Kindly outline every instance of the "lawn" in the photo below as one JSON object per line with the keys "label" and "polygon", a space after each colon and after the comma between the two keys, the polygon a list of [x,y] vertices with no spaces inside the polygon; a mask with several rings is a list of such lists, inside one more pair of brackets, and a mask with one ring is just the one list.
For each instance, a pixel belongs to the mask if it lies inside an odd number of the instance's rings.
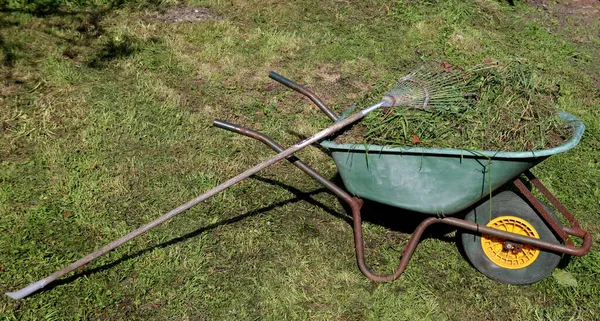
{"label": "lawn", "polygon": [[[434,229],[420,244],[404,275],[396,281],[374,285],[356,268],[350,215],[334,195],[287,162],[278,163],[121,247],[26,299],[15,301],[3,295],[0,299],[0,318],[8,320],[140,320],[284,320],[374,320],[593,320],[600,314],[600,77],[600,16],[597,1],[578,1],[592,5],[582,9],[562,1],[439,0],[291,1],[172,1],[42,1],[8,0],[0,9],[0,292],[14,291],[59,269],[273,155],[268,148],[256,141],[211,126],[214,119],[222,119],[261,131],[287,147],[331,124],[329,119],[307,99],[268,78],[269,71],[275,71],[312,89],[339,114],[357,102],[365,104],[411,66],[430,59],[466,67],[484,61],[521,59],[534,67],[545,81],[555,83],[558,107],[582,118],[587,130],[577,148],[546,160],[532,170],[591,233],[594,243],[588,256],[571,258],[551,276],[530,286],[510,286],[490,280],[475,270],[457,248],[455,231]],[[366,206],[364,230],[368,263],[377,271],[393,271],[415,223],[422,219],[398,210],[383,215]],[[296,154],[326,177],[338,181],[336,167],[326,153],[313,146]]]}

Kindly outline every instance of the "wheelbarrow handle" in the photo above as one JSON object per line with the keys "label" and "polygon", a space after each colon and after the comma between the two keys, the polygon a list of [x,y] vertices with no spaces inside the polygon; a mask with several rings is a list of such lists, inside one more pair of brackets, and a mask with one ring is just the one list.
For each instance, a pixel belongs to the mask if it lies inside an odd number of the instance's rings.
{"label": "wheelbarrow handle", "polygon": [[286,86],[306,96],[331,119],[336,122],[339,117],[338,115],[328,107],[325,104],[316,94],[306,88],[283,76],[272,71],[269,73],[269,77]]}
{"label": "wheelbarrow handle", "polygon": [[[214,126],[223,129],[242,135],[253,138],[263,143],[279,154],[280,153],[286,150],[272,139],[266,135],[248,128],[225,121],[216,119],[213,123]],[[299,159],[294,154],[286,158],[291,163],[303,171],[308,175],[324,186],[337,196],[347,202],[352,202],[353,200],[352,196],[317,172]]]}

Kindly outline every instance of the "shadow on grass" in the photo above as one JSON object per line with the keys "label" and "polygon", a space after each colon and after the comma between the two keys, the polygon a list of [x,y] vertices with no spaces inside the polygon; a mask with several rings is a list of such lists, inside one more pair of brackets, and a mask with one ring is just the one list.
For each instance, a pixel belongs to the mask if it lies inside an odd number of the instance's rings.
{"label": "shadow on grass", "polygon": [[14,65],[16,58],[15,51],[16,51],[22,48],[17,44],[15,44],[7,43],[1,35],[0,38],[0,52],[4,52],[4,57],[1,62],[1,65],[7,67],[12,68]]}
{"label": "shadow on grass", "polygon": [[[123,6],[126,2],[122,0],[105,0],[101,6],[90,2],[82,1],[76,7],[64,6],[62,1],[36,1],[24,0],[17,2],[10,7],[0,8],[0,28],[19,27],[24,30],[28,29],[48,35],[54,39],[50,41],[56,45],[66,42],[68,46],[62,51],[62,56],[78,62],[85,62],[87,66],[97,69],[105,68],[111,61],[131,55],[140,50],[145,44],[133,37],[125,35],[121,40],[117,41],[112,37],[103,37],[107,40],[101,40],[100,37],[106,34],[103,24],[105,17],[115,10]],[[31,58],[31,54],[27,53],[27,49],[14,46],[15,36],[10,39],[2,39],[0,48],[5,52],[6,60],[10,58],[13,65],[16,58],[35,60]],[[39,18],[33,24],[23,23],[19,18],[9,19],[10,15],[19,13]],[[144,4],[149,10],[155,10],[160,6],[159,2],[147,0]],[[92,49],[88,55],[86,48]]]}
{"label": "shadow on grass", "polygon": [[[432,216],[425,214],[406,210],[391,206],[370,201],[365,201],[362,208],[362,217],[364,221],[385,227],[393,231],[411,235],[414,231],[423,221]],[[448,242],[455,242],[454,237],[449,237],[445,235],[456,230],[456,228],[445,224],[435,224],[428,227],[423,234],[422,239],[426,239],[430,238],[437,239]]]}
{"label": "shadow on grass", "polygon": [[[45,0],[41,1],[37,0],[17,0],[11,5],[0,8],[0,12],[15,13],[26,13],[37,17],[60,16],[67,16],[80,13],[83,11],[67,10],[72,8],[65,8],[64,1],[56,0]],[[124,0],[103,0],[104,4],[110,9],[118,8],[127,2]],[[94,3],[91,1],[87,1],[79,1],[79,7],[93,7]],[[157,1],[148,1],[152,3]]]}
{"label": "shadow on grass", "polygon": [[238,216],[222,220],[216,223],[203,227],[191,232],[163,243],[158,244],[132,254],[126,255],[115,261],[71,276],[66,278],[55,281],[39,292],[44,292],[49,291],[58,286],[72,282],[81,277],[86,277],[96,273],[104,271],[116,266],[125,261],[136,258],[154,250],[167,247],[187,240],[224,225],[232,224],[270,211],[279,207],[303,201],[307,202],[322,209],[328,213],[344,220],[350,225],[352,221],[351,218],[339,213],[320,202],[313,199],[312,196],[328,191],[324,187],[310,192],[303,192],[291,186],[270,179],[254,176],[251,178],[270,184],[280,186],[294,194],[296,197],[254,210]]}
{"label": "shadow on grass", "polygon": [[[312,196],[329,191],[325,188],[321,188],[308,192],[301,191],[294,187],[278,181],[261,177],[253,176],[252,178],[268,184],[275,185],[285,189],[296,196],[290,199],[259,208],[238,216],[222,220],[173,239],[122,257],[115,261],[56,281],[38,292],[49,291],[58,286],[72,282],[80,278],[84,277],[113,268],[123,262],[136,258],[152,251],[180,243],[224,225],[232,224],[270,211],[279,207],[303,201],[320,208],[326,212],[344,221],[352,227],[352,220],[350,212],[340,213],[326,205],[312,198]],[[400,209],[370,202],[366,202],[364,207],[365,211],[364,221],[371,222],[402,233],[411,233],[427,216],[422,214],[405,212]],[[428,233],[424,234],[422,239],[434,238],[453,243],[454,239],[445,236],[451,229],[444,226],[428,228]],[[339,176],[335,176],[334,181],[340,181]]]}
{"label": "shadow on grass", "polygon": [[125,37],[123,41],[116,41],[113,39],[111,39],[100,47],[97,51],[94,57],[90,59],[87,63],[89,67],[97,69],[101,69],[107,67],[109,62],[116,60],[120,58],[124,58],[129,56],[139,51],[140,49],[136,42],[137,42],[135,38],[129,37]]}

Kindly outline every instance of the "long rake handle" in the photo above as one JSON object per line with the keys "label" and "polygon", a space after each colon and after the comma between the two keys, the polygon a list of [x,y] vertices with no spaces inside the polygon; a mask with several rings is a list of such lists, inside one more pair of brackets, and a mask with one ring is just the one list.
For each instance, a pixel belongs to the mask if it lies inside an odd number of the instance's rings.
{"label": "long rake handle", "polygon": [[319,140],[330,135],[351,124],[359,120],[372,111],[382,106],[382,102],[378,104],[368,107],[346,119],[329,127],[276,155],[260,163],[199,196],[174,209],[145,225],[110,243],[98,250],[74,262],[62,269],[17,291],[5,293],[6,295],[16,300],[22,299],[43,288],[47,285],[70,272],[82,266],[140,235],[168,220],[195,205],[211,197],[229,187],[241,181],[302,149]]}

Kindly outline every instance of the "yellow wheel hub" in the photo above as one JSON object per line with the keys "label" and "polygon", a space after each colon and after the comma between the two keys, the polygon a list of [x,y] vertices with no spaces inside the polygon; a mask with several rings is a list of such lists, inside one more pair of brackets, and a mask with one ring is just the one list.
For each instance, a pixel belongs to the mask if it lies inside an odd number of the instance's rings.
{"label": "yellow wheel hub", "polygon": [[[511,269],[518,269],[523,268],[533,263],[537,258],[540,252],[538,248],[528,245],[515,244],[500,238],[494,237],[487,235],[483,235],[481,239],[481,245],[486,256],[494,263],[504,268]],[[531,237],[539,239],[539,235],[533,226],[525,220],[521,218],[513,216],[500,216],[489,222],[487,226],[501,230]]]}

